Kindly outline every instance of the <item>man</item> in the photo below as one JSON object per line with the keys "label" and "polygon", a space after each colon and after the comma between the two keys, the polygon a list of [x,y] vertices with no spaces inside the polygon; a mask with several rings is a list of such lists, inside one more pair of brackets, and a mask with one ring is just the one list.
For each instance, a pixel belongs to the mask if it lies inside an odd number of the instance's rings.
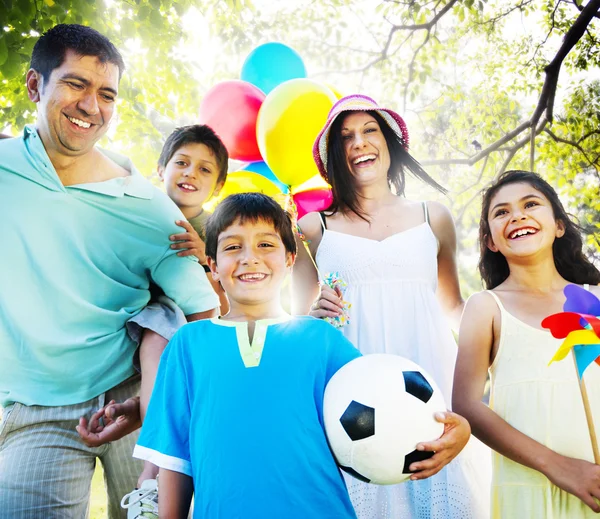
{"label": "man", "polygon": [[124,61],[109,40],[90,28],[78,25],[58,25],[42,36],[35,45],[26,81],[29,98],[38,105],[36,127],[26,127],[22,138],[0,140],[0,204],[3,214],[0,236],[3,252],[0,273],[0,406],[4,407],[0,430],[0,519],[84,518],[89,504],[90,483],[97,457],[102,461],[106,476],[110,518],[124,517],[118,502],[134,485],[142,466],[130,458],[137,433],[116,439],[140,425],[137,411],[124,416],[101,432],[95,447],[84,444],[75,428],[109,401],[128,401],[127,409],[136,408],[139,383],[131,361],[137,345],[126,334],[125,323],[148,303],[151,279],[177,304],[190,320],[213,316],[219,303],[202,269],[192,257],[178,257],[167,237],[179,230],[174,221],[184,218],[168,197],[149,184],[124,157],[98,149],[95,144],[106,132],[113,115]]}

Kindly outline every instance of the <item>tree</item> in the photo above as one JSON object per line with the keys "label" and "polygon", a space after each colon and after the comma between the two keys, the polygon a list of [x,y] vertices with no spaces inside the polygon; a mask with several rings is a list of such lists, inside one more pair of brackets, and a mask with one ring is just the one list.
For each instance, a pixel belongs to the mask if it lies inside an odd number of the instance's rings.
{"label": "tree", "polygon": [[[282,41],[294,47],[306,61],[310,77],[335,85],[343,93],[362,91],[405,115],[410,132],[412,153],[452,192],[447,202],[455,215],[463,253],[474,252],[480,192],[506,168],[535,169],[558,188],[587,231],[590,253],[599,254],[598,211],[600,167],[600,0],[323,0],[308,3],[300,0],[202,0],[105,0],[107,5],[74,0],[2,0],[9,15],[8,31],[0,34],[0,122],[19,129],[34,117],[22,85],[27,61],[37,33],[60,21],[89,23],[110,37],[124,52],[129,67],[122,81],[123,100],[119,108],[119,123],[111,136],[111,146],[130,155],[145,173],[152,171],[164,135],[176,124],[193,121],[202,95],[219,80],[238,77],[244,57],[256,46],[267,41]],[[184,30],[197,5],[203,25]],[[198,53],[183,52],[191,42],[198,46]],[[415,192],[419,185],[408,185]]]}

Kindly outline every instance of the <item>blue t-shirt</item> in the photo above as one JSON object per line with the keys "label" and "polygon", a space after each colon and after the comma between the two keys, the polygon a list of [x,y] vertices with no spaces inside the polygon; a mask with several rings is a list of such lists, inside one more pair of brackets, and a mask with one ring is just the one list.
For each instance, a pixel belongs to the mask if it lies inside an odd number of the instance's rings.
{"label": "blue t-shirt", "polygon": [[257,321],[252,344],[248,340],[247,323],[214,319],[187,324],[176,333],[163,354],[145,422],[133,455],[165,468],[192,476],[194,481],[194,517],[205,519],[219,518],[226,519],[340,519],[356,517],[342,477],[329,448],[324,429],[322,408],[325,386],[336,370],[361,354],[340,332],[327,323],[307,316],[274,320]]}

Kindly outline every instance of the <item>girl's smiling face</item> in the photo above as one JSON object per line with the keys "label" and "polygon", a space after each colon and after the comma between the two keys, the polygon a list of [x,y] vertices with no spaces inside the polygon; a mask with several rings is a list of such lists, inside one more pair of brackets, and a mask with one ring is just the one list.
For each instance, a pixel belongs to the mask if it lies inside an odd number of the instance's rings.
{"label": "girl's smiling face", "polygon": [[555,219],[550,201],[539,191],[527,183],[519,182],[505,185],[492,197],[487,217],[491,234],[487,236],[487,247],[494,252],[499,252],[507,258],[512,256],[525,257],[547,250],[551,251],[555,239],[563,236],[565,231],[564,223]]}

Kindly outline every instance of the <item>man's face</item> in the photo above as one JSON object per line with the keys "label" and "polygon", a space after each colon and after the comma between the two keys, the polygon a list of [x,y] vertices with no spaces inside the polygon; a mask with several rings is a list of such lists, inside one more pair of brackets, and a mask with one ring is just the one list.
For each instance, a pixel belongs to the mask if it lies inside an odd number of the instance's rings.
{"label": "man's face", "polygon": [[89,152],[95,144],[107,131],[114,112],[119,80],[119,67],[112,63],[101,63],[96,56],[82,56],[69,49],[61,66],[53,70],[46,83],[37,71],[30,70],[27,75],[27,86],[30,99],[38,104],[38,112],[37,127],[45,147],[49,155],[80,156]]}

